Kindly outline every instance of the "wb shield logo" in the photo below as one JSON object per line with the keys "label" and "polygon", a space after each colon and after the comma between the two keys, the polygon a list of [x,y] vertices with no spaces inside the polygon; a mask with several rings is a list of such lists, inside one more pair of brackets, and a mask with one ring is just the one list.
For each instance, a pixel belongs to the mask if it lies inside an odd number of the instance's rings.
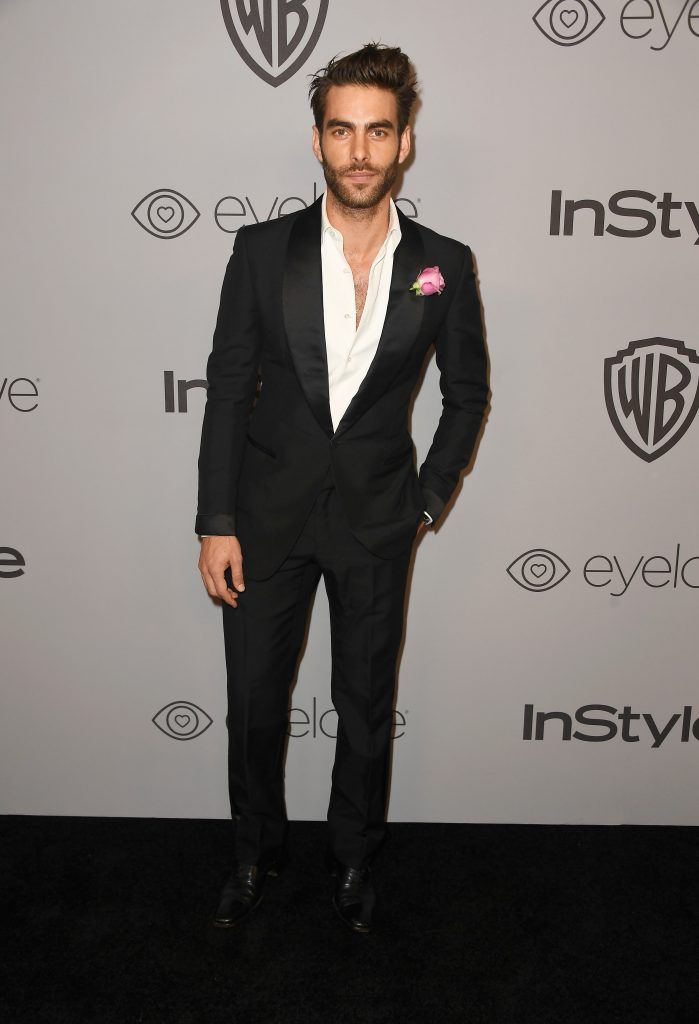
{"label": "wb shield logo", "polygon": [[221,0],[222,13],[228,33],[238,53],[253,72],[270,85],[277,87],[292,77],[310,56],[321,34],[328,8],[328,0]]}
{"label": "wb shield logo", "polygon": [[605,399],[609,416],[620,438],[631,451],[647,462],[657,459],[675,445],[693,422],[699,403],[699,355],[679,341],[656,337],[633,342],[615,356],[605,359],[604,374]]}

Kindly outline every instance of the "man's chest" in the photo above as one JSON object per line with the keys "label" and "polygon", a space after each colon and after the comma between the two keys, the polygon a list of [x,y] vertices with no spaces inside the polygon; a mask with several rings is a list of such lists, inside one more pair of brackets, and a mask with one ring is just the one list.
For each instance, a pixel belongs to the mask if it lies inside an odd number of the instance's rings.
{"label": "man's chest", "polygon": [[359,331],[360,323],[375,320],[377,315],[382,320],[383,300],[390,284],[392,260],[376,259],[376,253],[358,255],[351,252],[342,253],[336,251],[326,252],[323,262],[323,293],[326,329],[343,321],[344,333],[348,330]]}
{"label": "man's chest", "polygon": [[354,295],[355,319],[355,327],[358,328],[366,304],[372,260],[352,258],[351,256],[345,258],[351,272]]}

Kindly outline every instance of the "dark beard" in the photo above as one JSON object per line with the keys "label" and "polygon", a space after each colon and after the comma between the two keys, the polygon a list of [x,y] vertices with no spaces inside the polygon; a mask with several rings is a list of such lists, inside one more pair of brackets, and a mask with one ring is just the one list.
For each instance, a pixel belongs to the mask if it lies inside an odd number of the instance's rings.
{"label": "dark beard", "polygon": [[381,170],[371,165],[366,165],[361,168],[378,173],[378,178],[370,185],[361,190],[356,190],[345,182],[343,176],[358,168],[351,165],[337,169],[332,168],[325,159],[324,154],[322,163],[326,184],[340,204],[350,209],[357,210],[369,209],[377,205],[392,188],[398,175],[399,163],[398,153],[394,162]]}

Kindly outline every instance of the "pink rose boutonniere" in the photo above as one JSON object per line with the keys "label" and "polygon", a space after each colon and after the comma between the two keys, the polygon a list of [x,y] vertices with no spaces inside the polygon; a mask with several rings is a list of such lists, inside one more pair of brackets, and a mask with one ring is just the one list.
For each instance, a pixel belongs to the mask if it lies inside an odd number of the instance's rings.
{"label": "pink rose boutonniere", "polygon": [[424,268],[419,274],[415,282],[411,285],[409,290],[414,291],[417,296],[429,296],[435,294],[441,294],[445,287],[445,281],[441,274],[438,266]]}

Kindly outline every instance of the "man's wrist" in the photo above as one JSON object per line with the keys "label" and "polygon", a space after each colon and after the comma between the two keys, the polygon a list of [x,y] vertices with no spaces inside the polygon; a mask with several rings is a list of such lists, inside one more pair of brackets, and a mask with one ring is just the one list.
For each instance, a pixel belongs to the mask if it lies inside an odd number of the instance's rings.
{"label": "man's wrist", "polygon": [[423,498],[423,507],[428,515],[431,517],[433,524],[439,518],[446,504],[445,500],[433,490],[421,483],[422,494]]}

